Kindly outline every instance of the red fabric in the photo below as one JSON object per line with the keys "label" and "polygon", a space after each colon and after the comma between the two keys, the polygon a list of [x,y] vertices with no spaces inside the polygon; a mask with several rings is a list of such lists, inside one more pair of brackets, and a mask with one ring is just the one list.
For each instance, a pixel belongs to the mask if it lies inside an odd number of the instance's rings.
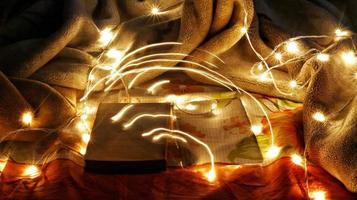
{"label": "red fabric", "polygon": [[[289,157],[284,157],[267,166],[245,166],[217,165],[217,174],[218,180],[214,183],[209,183],[202,174],[208,171],[209,166],[196,166],[188,169],[172,168],[163,173],[144,175],[101,175],[84,172],[82,167],[69,160],[55,160],[42,167],[41,175],[33,179],[19,179],[25,169],[26,165],[8,161],[1,175],[0,199],[91,199],[96,200],[119,199],[215,199],[223,200],[230,199],[308,199],[308,194],[306,184],[304,168],[294,164]],[[276,135],[276,139],[279,146],[292,147],[302,153],[303,142],[299,136],[301,131],[299,112],[300,108],[296,110],[272,114],[271,119]],[[336,199],[340,200],[357,199],[357,194],[349,193],[339,181],[317,166],[308,165],[309,188],[310,192],[321,190],[326,192],[326,199]]]}
{"label": "red fabric", "polygon": [[[212,199],[308,199],[304,176],[304,172],[303,168],[292,163],[288,157],[281,158],[270,165],[264,167],[254,166],[249,166],[242,167],[221,165],[217,166],[217,171],[218,179],[216,183],[208,183],[200,171],[208,170],[208,166],[198,166],[188,169],[170,169],[163,173],[144,175],[104,175],[92,174],[84,172],[83,168],[68,160],[56,160],[43,167],[41,175],[33,179],[23,179],[21,180],[17,178],[24,169],[25,165],[9,162],[7,164],[2,175],[1,188],[1,199],[8,199],[120,199],[195,199],[199,198]],[[319,190],[325,191],[327,199],[357,199],[357,194],[347,192],[343,185],[320,168],[315,166],[308,166],[310,191]]]}

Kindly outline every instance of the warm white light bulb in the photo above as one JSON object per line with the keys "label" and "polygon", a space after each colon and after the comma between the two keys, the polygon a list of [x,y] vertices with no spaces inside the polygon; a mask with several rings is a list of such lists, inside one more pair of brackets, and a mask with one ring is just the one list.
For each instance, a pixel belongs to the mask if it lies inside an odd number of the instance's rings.
{"label": "warm white light bulb", "polygon": [[99,42],[103,45],[105,46],[106,45],[111,41],[114,36],[113,32],[110,30],[112,29],[106,28],[100,32]]}
{"label": "warm white light bulb", "polygon": [[259,81],[265,82],[270,80],[268,76],[268,73],[263,73],[257,76],[257,77]]}
{"label": "warm white light bulb", "polygon": [[326,199],[326,195],[324,191],[313,191],[309,193],[309,197],[314,200],[324,200]]}
{"label": "warm white light bulb", "polygon": [[0,172],[2,172],[6,166],[7,162],[8,161],[0,161]]}
{"label": "warm white light bulb", "polygon": [[256,124],[251,126],[251,131],[256,135],[258,135],[262,133],[263,127],[261,124]]}
{"label": "warm white light bulb", "polygon": [[33,113],[29,111],[28,111],[24,113],[23,114],[21,118],[21,122],[22,120],[23,125],[28,126],[30,126],[33,120]]}
{"label": "warm white light bulb", "polygon": [[85,155],[86,153],[86,149],[87,151],[86,147],[81,147],[79,151],[79,152],[81,155]]}
{"label": "warm white light bulb", "polygon": [[316,121],[323,122],[327,119],[326,118],[325,115],[321,112],[316,112],[312,115],[313,119],[315,119]]}
{"label": "warm white light bulb", "polygon": [[335,33],[336,37],[346,37],[350,36],[350,32],[345,30],[342,30],[338,28],[338,29],[335,30]]}
{"label": "warm white light bulb", "polygon": [[301,166],[303,166],[303,160],[301,156],[297,154],[293,154],[292,156],[291,154],[291,159],[294,164]]}
{"label": "warm white light bulb", "polygon": [[205,173],[205,177],[206,176],[208,181],[211,182],[215,181],[216,179],[216,174],[214,170],[210,170],[209,172]]}
{"label": "warm white light bulb", "polygon": [[278,52],[274,54],[275,59],[279,61],[283,60],[282,59],[282,54]]}
{"label": "warm white light bulb", "polygon": [[157,15],[160,14],[160,9],[157,7],[153,7],[151,10],[151,14],[153,15]]}
{"label": "warm white light bulb", "polygon": [[211,110],[215,110],[218,106],[219,105],[215,102],[211,104]]}
{"label": "warm white light bulb", "polygon": [[190,103],[186,105],[185,108],[187,110],[192,111],[197,109],[197,106]]}
{"label": "warm white light bulb", "polygon": [[219,115],[221,113],[220,109],[214,109],[214,111],[213,109],[211,113],[214,115]]}
{"label": "warm white light bulb", "polygon": [[247,33],[248,29],[246,27],[242,27],[240,30],[240,32],[244,34]]}
{"label": "warm white light bulb", "polygon": [[92,73],[90,76],[89,74],[88,80],[93,81],[95,80],[95,77]]}
{"label": "warm white light bulb", "polygon": [[295,41],[290,41],[286,43],[286,50],[290,53],[291,53],[295,54],[299,52],[299,47],[297,42]]}
{"label": "warm white light bulb", "polygon": [[96,108],[93,106],[87,106],[89,105],[85,106],[82,110],[83,110],[83,113],[88,114],[92,114],[96,112]]}
{"label": "warm white light bulb", "polygon": [[85,143],[88,143],[90,140],[90,134],[88,133],[83,133],[81,138],[83,139],[81,140]]}
{"label": "warm white light bulb", "polygon": [[88,115],[87,114],[83,114],[79,117],[82,118],[80,119],[84,121],[88,119]]}
{"label": "warm white light bulb", "polygon": [[121,59],[124,55],[125,54],[121,51],[113,48],[109,50],[106,54],[106,57],[107,55],[110,59],[111,58],[118,60],[122,60]]}
{"label": "warm white light bulb", "polygon": [[289,87],[293,89],[295,89],[298,85],[297,81],[296,80],[293,80],[289,81]]}
{"label": "warm white light bulb", "polygon": [[274,159],[279,156],[281,148],[276,146],[271,146],[266,153],[266,157],[269,159]]}
{"label": "warm white light bulb", "polygon": [[355,54],[355,52],[351,51],[346,51],[348,52],[343,52],[341,55],[342,59],[346,65],[352,65],[357,63],[357,58]]}
{"label": "warm white light bulb", "polygon": [[329,61],[330,57],[328,54],[324,53],[320,53],[316,56],[317,60],[318,60],[322,62],[326,62]]}
{"label": "warm white light bulb", "polygon": [[38,167],[34,165],[29,165],[31,166],[26,167],[23,172],[23,176],[27,176],[33,178],[39,175],[40,171]]}
{"label": "warm white light bulb", "polygon": [[88,129],[88,124],[84,121],[79,121],[76,126],[80,131],[84,131]]}
{"label": "warm white light bulb", "polygon": [[262,71],[264,68],[262,63],[260,63],[257,68],[258,68],[259,71]]}

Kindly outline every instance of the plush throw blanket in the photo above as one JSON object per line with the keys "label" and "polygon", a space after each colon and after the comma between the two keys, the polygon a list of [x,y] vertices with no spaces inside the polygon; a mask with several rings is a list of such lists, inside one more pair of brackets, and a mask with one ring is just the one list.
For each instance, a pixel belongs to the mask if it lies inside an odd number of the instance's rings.
{"label": "plush throw blanket", "polygon": [[[0,135],[13,131],[20,127],[18,116],[22,110],[39,108],[35,121],[41,121],[41,127],[54,129],[58,128],[75,113],[76,90],[84,90],[90,68],[94,64],[97,53],[101,50],[96,44],[101,30],[107,27],[119,27],[118,37],[113,43],[116,47],[124,49],[129,48],[134,49],[150,43],[169,41],[177,41],[184,44],[167,49],[167,52],[185,53],[204,60],[216,62],[204,52],[208,51],[219,56],[226,63],[216,70],[230,78],[234,83],[251,92],[303,102],[304,106],[303,113],[304,135],[308,159],[321,166],[338,179],[351,191],[357,192],[357,134],[356,65],[346,66],[340,59],[341,51],[354,48],[350,40],[344,40],[328,50],[331,57],[329,62],[322,63],[313,58],[307,59],[273,70],[279,88],[285,88],[291,78],[308,83],[304,88],[292,96],[281,94],[275,90],[271,82],[262,82],[249,75],[249,68],[258,61],[241,29],[243,25],[247,26],[253,47],[264,57],[271,53],[275,46],[291,37],[301,35],[333,35],[336,28],[348,29],[357,33],[357,1],[350,0],[227,0],[140,0],[1,0],[0,8]],[[307,39],[302,41],[307,48],[323,49],[332,42],[328,39],[313,40]],[[152,4],[158,4],[165,12],[158,17],[146,16]],[[323,123],[314,120],[312,116],[317,111],[324,113],[327,120]],[[139,82],[149,81],[161,73],[146,73]],[[197,81],[212,84],[206,80],[192,74],[187,74]],[[181,56],[180,60],[192,60],[192,57]],[[269,60],[268,64],[274,64],[275,60]]]}

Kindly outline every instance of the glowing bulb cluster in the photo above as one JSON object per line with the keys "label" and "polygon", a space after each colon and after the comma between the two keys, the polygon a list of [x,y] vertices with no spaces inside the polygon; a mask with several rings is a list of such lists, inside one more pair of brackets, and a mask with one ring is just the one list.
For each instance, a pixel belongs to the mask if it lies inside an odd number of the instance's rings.
{"label": "glowing bulb cluster", "polygon": [[81,139],[82,143],[79,148],[79,153],[83,155],[86,153],[86,147],[89,142],[91,137],[90,136],[91,129],[88,120],[88,115],[95,113],[96,109],[93,107],[85,104],[79,117],[80,120],[78,121],[76,126],[79,131],[81,135]]}

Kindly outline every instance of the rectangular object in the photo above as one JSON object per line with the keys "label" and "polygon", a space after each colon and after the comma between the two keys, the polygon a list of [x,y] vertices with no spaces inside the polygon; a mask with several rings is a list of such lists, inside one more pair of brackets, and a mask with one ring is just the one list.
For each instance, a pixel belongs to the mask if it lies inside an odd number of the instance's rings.
{"label": "rectangular object", "polygon": [[[133,104],[103,103],[99,105],[92,132],[91,140],[88,145],[85,157],[85,169],[88,171],[103,173],[148,173],[165,170],[166,169],[165,148],[165,143],[159,143],[151,141],[151,138],[145,138],[140,135],[143,133],[159,127],[170,128],[170,117],[149,117],[142,114],[153,114],[151,115],[163,114],[170,115],[171,109],[170,104],[164,103],[147,103]],[[118,121],[113,121],[112,117],[118,114],[121,110],[126,110]]]}

